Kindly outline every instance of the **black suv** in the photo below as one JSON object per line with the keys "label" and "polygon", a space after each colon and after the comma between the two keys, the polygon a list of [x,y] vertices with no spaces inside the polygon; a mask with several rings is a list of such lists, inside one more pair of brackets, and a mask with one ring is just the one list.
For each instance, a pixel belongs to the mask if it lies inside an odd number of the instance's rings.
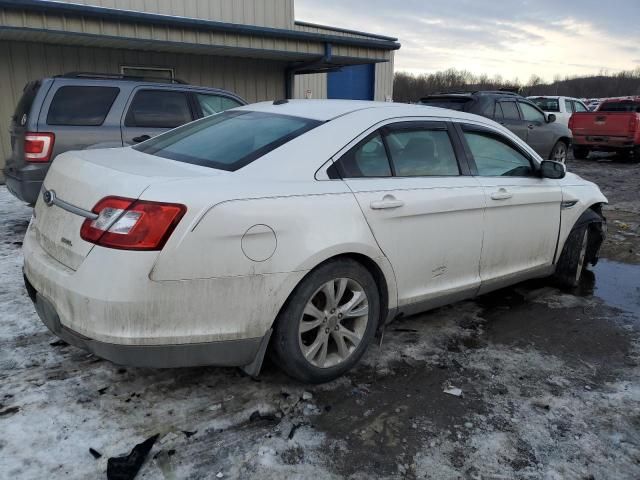
{"label": "black suv", "polygon": [[179,80],[153,79],[118,75],[76,72],[29,82],[25,87],[12,119],[10,129],[12,152],[4,170],[7,187],[14,196],[30,204],[35,203],[51,161],[59,154],[71,150],[119,147],[141,142],[166,131],[202,117],[247,104],[242,98],[224,90],[189,85]]}
{"label": "black suv", "polygon": [[453,92],[433,94],[422,98],[419,103],[423,105],[451,109],[484,116],[494,120],[513,132],[530,145],[542,158],[565,162],[572,140],[571,131],[565,126],[559,123],[554,123],[556,118],[554,114],[546,114],[537,106],[526,98],[514,93],[502,91],[477,91],[475,92]]}

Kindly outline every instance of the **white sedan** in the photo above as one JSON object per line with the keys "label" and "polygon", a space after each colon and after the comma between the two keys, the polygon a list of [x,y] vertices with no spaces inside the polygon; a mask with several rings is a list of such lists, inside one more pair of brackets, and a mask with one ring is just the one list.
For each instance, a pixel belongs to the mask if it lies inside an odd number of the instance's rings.
{"label": "white sedan", "polygon": [[26,287],[43,322],[61,339],[119,364],[158,367],[207,365],[240,366],[255,376],[268,349],[286,373],[304,382],[326,382],[344,373],[359,360],[377,331],[389,320],[474,296],[530,278],[553,275],[562,285],[575,286],[586,263],[595,263],[606,226],[600,208],[607,201],[596,185],[566,172],[563,164],[543,160],[514,134],[485,117],[431,107],[371,102],[306,100],[254,104],[196,121],[133,147],[62,153],[49,170],[24,242]]}

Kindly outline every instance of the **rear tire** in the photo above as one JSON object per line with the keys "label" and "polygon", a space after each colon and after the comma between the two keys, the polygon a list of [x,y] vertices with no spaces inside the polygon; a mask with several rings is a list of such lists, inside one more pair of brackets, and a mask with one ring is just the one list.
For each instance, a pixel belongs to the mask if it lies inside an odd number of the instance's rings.
{"label": "rear tire", "polygon": [[554,277],[559,286],[563,288],[577,288],[585,266],[588,260],[587,255],[589,243],[589,225],[583,225],[572,230],[566,241],[561,255],[556,267],[556,271]]}
{"label": "rear tire", "polygon": [[295,289],[276,319],[273,338],[273,348],[274,360],[283,371],[293,378],[306,383],[321,383],[330,381],[342,375],[353,367],[364,354],[375,333],[380,313],[380,300],[377,285],[371,273],[359,263],[350,259],[340,259],[323,264],[307,275]]}
{"label": "rear tire", "polygon": [[575,146],[573,148],[573,154],[574,158],[582,160],[587,158],[590,152],[589,148],[585,147]]}
{"label": "rear tire", "polygon": [[549,159],[558,162],[562,163],[566,163],[568,152],[568,145],[563,140],[559,140],[554,146],[551,152]]}

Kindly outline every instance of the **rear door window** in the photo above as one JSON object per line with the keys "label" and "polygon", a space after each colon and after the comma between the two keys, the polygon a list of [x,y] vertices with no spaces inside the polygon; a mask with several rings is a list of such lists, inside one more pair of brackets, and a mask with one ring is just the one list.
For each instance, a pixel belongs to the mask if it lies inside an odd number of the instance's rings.
{"label": "rear door window", "polygon": [[47,125],[72,126],[98,126],[102,125],[114,102],[119,93],[120,89],[116,87],[86,86],[62,86],[56,92],[51,102],[47,117]]}
{"label": "rear door window", "polygon": [[181,127],[133,147],[141,152],[177,161],[229,171],[235,171],[272,151],[320,124],[317,120],[271,113],[240,110],[232,110],[208,117]]}
{"label": "rear door window", "polygon": [[155,128],[174,128],[180,126],[193,120],[193,116],[189,102],[188,96],[185,92],[166,90],[150,90],[140,90],[136,93],[127,113],[125,119],[125,127],[132,127]]}
{"label": "rear door window", "polygon": [[391,169],[385,146],[382,137],[380,133],[375,133],[345,154],[340,159],[337,163],[341,178],[389,177],[391,176]]}
{"label": "rear door window", "polygon": [[503,114],[505,120],[520,120],[520,115],[515,101],[504,101],[499,103],[501,105]]}
{"label": "rear door window", "polygon": [[232,108],[238,107],[242,105],[241,103],[232,98],[220,95],[206,94],[196,93],[195,97],[204,117],[222,112]]}
{"label": "rear door window", "polygon": [[428,176],[455,176],[460,174],[455,154],[447,130],[443,129],[427,129],[420,128],[413,130],[398,130],[389,132],[386,138],[392,162],[396,176],[401,177]]}

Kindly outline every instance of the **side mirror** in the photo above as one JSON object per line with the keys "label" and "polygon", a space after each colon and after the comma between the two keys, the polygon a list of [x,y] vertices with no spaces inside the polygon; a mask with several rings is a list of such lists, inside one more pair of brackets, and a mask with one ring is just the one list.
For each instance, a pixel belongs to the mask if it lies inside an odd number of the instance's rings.
{"label": "side mirror", "polygon": [[547,115],[547,123],[551,123],[555,122],[557,118],[555,114],[551,113]]}
{"label": "side mirror", "polygon": [[565,164],[558,162],[549,160],[545,160],[541,162],[541,174],[542,178],[557,179],[563,179],[566,175],[566,168]]}

